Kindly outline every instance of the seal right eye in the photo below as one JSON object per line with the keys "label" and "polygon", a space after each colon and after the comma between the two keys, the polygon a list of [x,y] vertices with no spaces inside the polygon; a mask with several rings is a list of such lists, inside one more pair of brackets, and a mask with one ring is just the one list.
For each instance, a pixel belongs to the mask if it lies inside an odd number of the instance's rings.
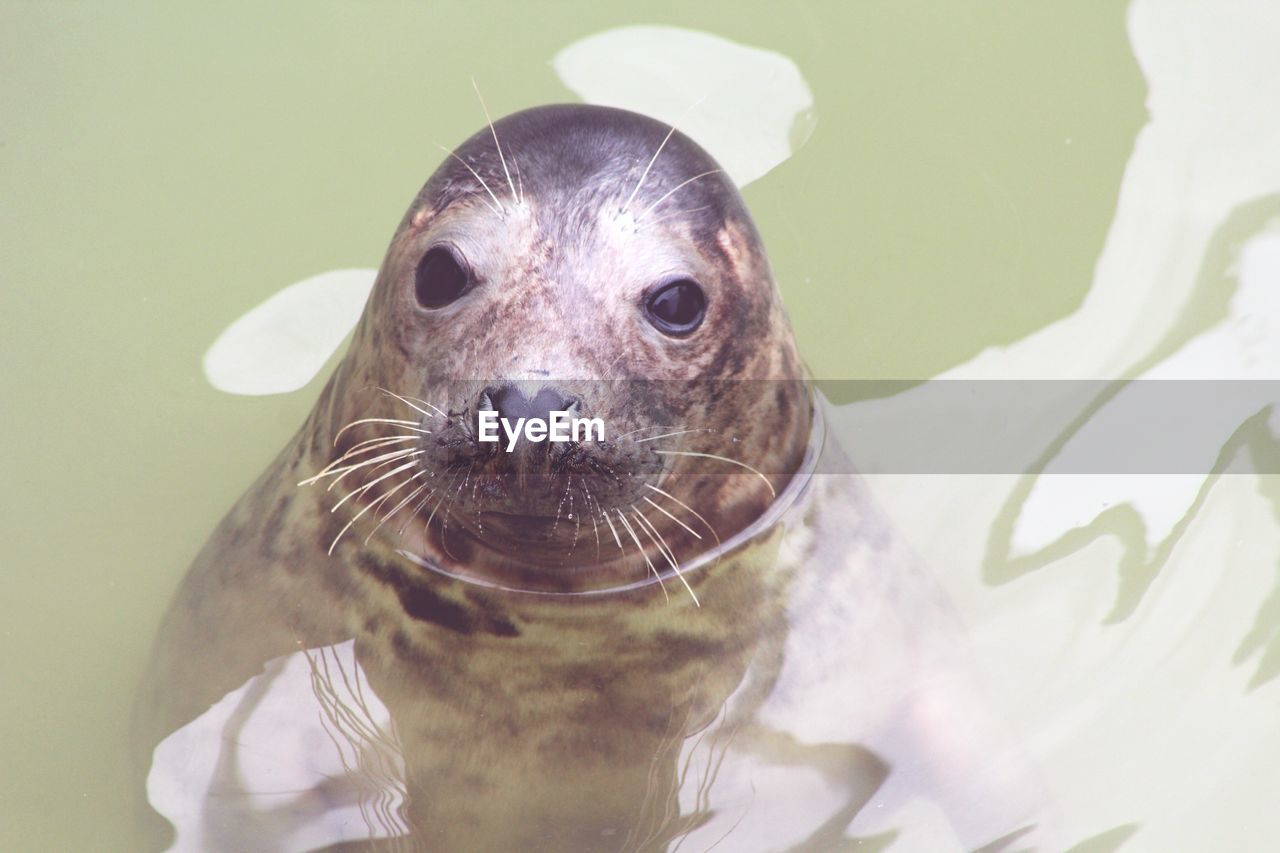
{"label": "seal right eye", "polygon": [[681,279],[664,285],[648,298],[646,308],[649,320],[657,329],[671,336],[682,337],[696,330],[705,316],[706,298],[698,284],[688,279]]}
{"label": "seal right eye", "polygon": [[425,308],[440,308],[452,302],[465,293],[471,282],[467,272],[449,249],[442,247],[435,247],[426,252],[417,267],[415,275],[415,292],[418,303]]}

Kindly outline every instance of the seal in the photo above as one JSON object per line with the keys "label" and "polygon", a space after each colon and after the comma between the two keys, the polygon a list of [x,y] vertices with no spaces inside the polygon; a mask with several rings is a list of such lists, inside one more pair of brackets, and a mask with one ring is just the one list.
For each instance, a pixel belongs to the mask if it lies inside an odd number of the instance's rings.
{"label": "seal", "polygon": [[[809,385],[760,237],[740,196],[706,152],[673,128],[622,109],[570,105],[533,108],[490,124],[449,154],[401,219],[350,347],[296,437],[224,519],[194,562],[164,620],[138,706],[135,740],[150,803],[178,826],[177,844],[209,849],[611,850],[705,849],[722,837],[733,850],[841,843],[866,802],[889,803],[899,778],[915,778],[899,799],[930,787],[903,769],[925,763],[937,791],[961,774],[972,797],[989,798],[978,769],[997,747],[947,742],[953,721],[973,729],[979,703],[923,694],[921,684],[964,681],[946,605],[854,477],[815,474],[825,453],[820,400]],[[274,744],[320,719],[338,754],[356,756],[280,808],[267,808],[273,777],[311,759],[281,757],[275,776],[252,778],[238,749],[264,718]],[[604,434],[575,442],[482,442],[481,417],[516,424],[560,413],[599,420]],[[1009,817],[1021,793],[984,807],[947,803],[965,841],[989,841],[1020,826]],[[196,732],[207,730],[221,756],[204,789],[185,776]],[[149,810],[149,846],[171,843],[174,829]],[[305,699],[285,689],[295,656],[304,655]],[[289,713],[263,716],[273,694],[290,695]],[[357,824],[320,819],[356,803]],[[324,662],[346,648],[341,678]]]}

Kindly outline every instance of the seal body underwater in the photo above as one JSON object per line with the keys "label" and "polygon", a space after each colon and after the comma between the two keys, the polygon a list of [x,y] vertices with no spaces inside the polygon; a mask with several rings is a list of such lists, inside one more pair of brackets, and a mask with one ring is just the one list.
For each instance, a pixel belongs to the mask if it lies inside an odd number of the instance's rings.
{"label": "seal body underwater", "polygon": [[[870,813],[917,796],[935,799],[963,845],[985,844],[1031,823],[1028,787],[1009,770],[1011,754],[969,684],[951,611],[854,475],[821,474],[838,449],[823,439],[821,401],[809,385],[757,231],[738,193],[703,150],[675,130],[635,113],[595,106],[548,106],[516,113],[485,128],[452,152],[415,198],[397,229],[350,347],[300,431],[224,519],[194,562],[163,622],[137,707],[135,737],[148,847],[209,850],[342,849],[502,850],[839,849],[888,826]],[[478,433],[482,412],[512,423],[561,411],[600,421],[604,436],[565,442],[482,442]]]}

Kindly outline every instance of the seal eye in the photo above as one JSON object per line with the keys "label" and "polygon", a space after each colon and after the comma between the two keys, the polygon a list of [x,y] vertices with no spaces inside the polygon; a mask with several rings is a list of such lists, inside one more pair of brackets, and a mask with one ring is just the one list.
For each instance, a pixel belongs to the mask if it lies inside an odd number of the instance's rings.
{"label": "seal eye", "polygon": [[454,301],[466,291],[470,283],[469,275],[449,249],[442,247],[436,247],[427,251],[417,266],[415,277],[415,290],[418,303],[425,308],[440,308]]}
{"label": "seal eye", "polygon": [[706,298],[700,286],[692,280],[681,279],[666,284],[649,297],[646,307],[649,320],[659,330],[669,335],[682,336],[692,333],[701,323],[705,316]]}

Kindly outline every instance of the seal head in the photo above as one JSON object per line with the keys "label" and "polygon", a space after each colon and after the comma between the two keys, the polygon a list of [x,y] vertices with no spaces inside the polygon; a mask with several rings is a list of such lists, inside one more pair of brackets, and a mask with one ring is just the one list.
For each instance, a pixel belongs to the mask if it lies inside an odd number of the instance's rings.
{"label": "seal head", "polygon": [[[638,114],[599,106],[559,105],[518,112],[477,133],[452,152],[418,194],[394,236],[350,350],[331,385],[324,434],[338,449],[329,473],[342,472],[346,507],[386,521],[373,536],[433,566],[490,583],[560,591],[596,589],[664,573],[742,529],[762,514],[799,466],[809,437],[811,406],[805,376],[759,236],[736,189],[707,153],[680,132]],[[482,412],[512,423],[557,413],[599,421],[604,436],[565,442],[483,442],[478,433]]]}

